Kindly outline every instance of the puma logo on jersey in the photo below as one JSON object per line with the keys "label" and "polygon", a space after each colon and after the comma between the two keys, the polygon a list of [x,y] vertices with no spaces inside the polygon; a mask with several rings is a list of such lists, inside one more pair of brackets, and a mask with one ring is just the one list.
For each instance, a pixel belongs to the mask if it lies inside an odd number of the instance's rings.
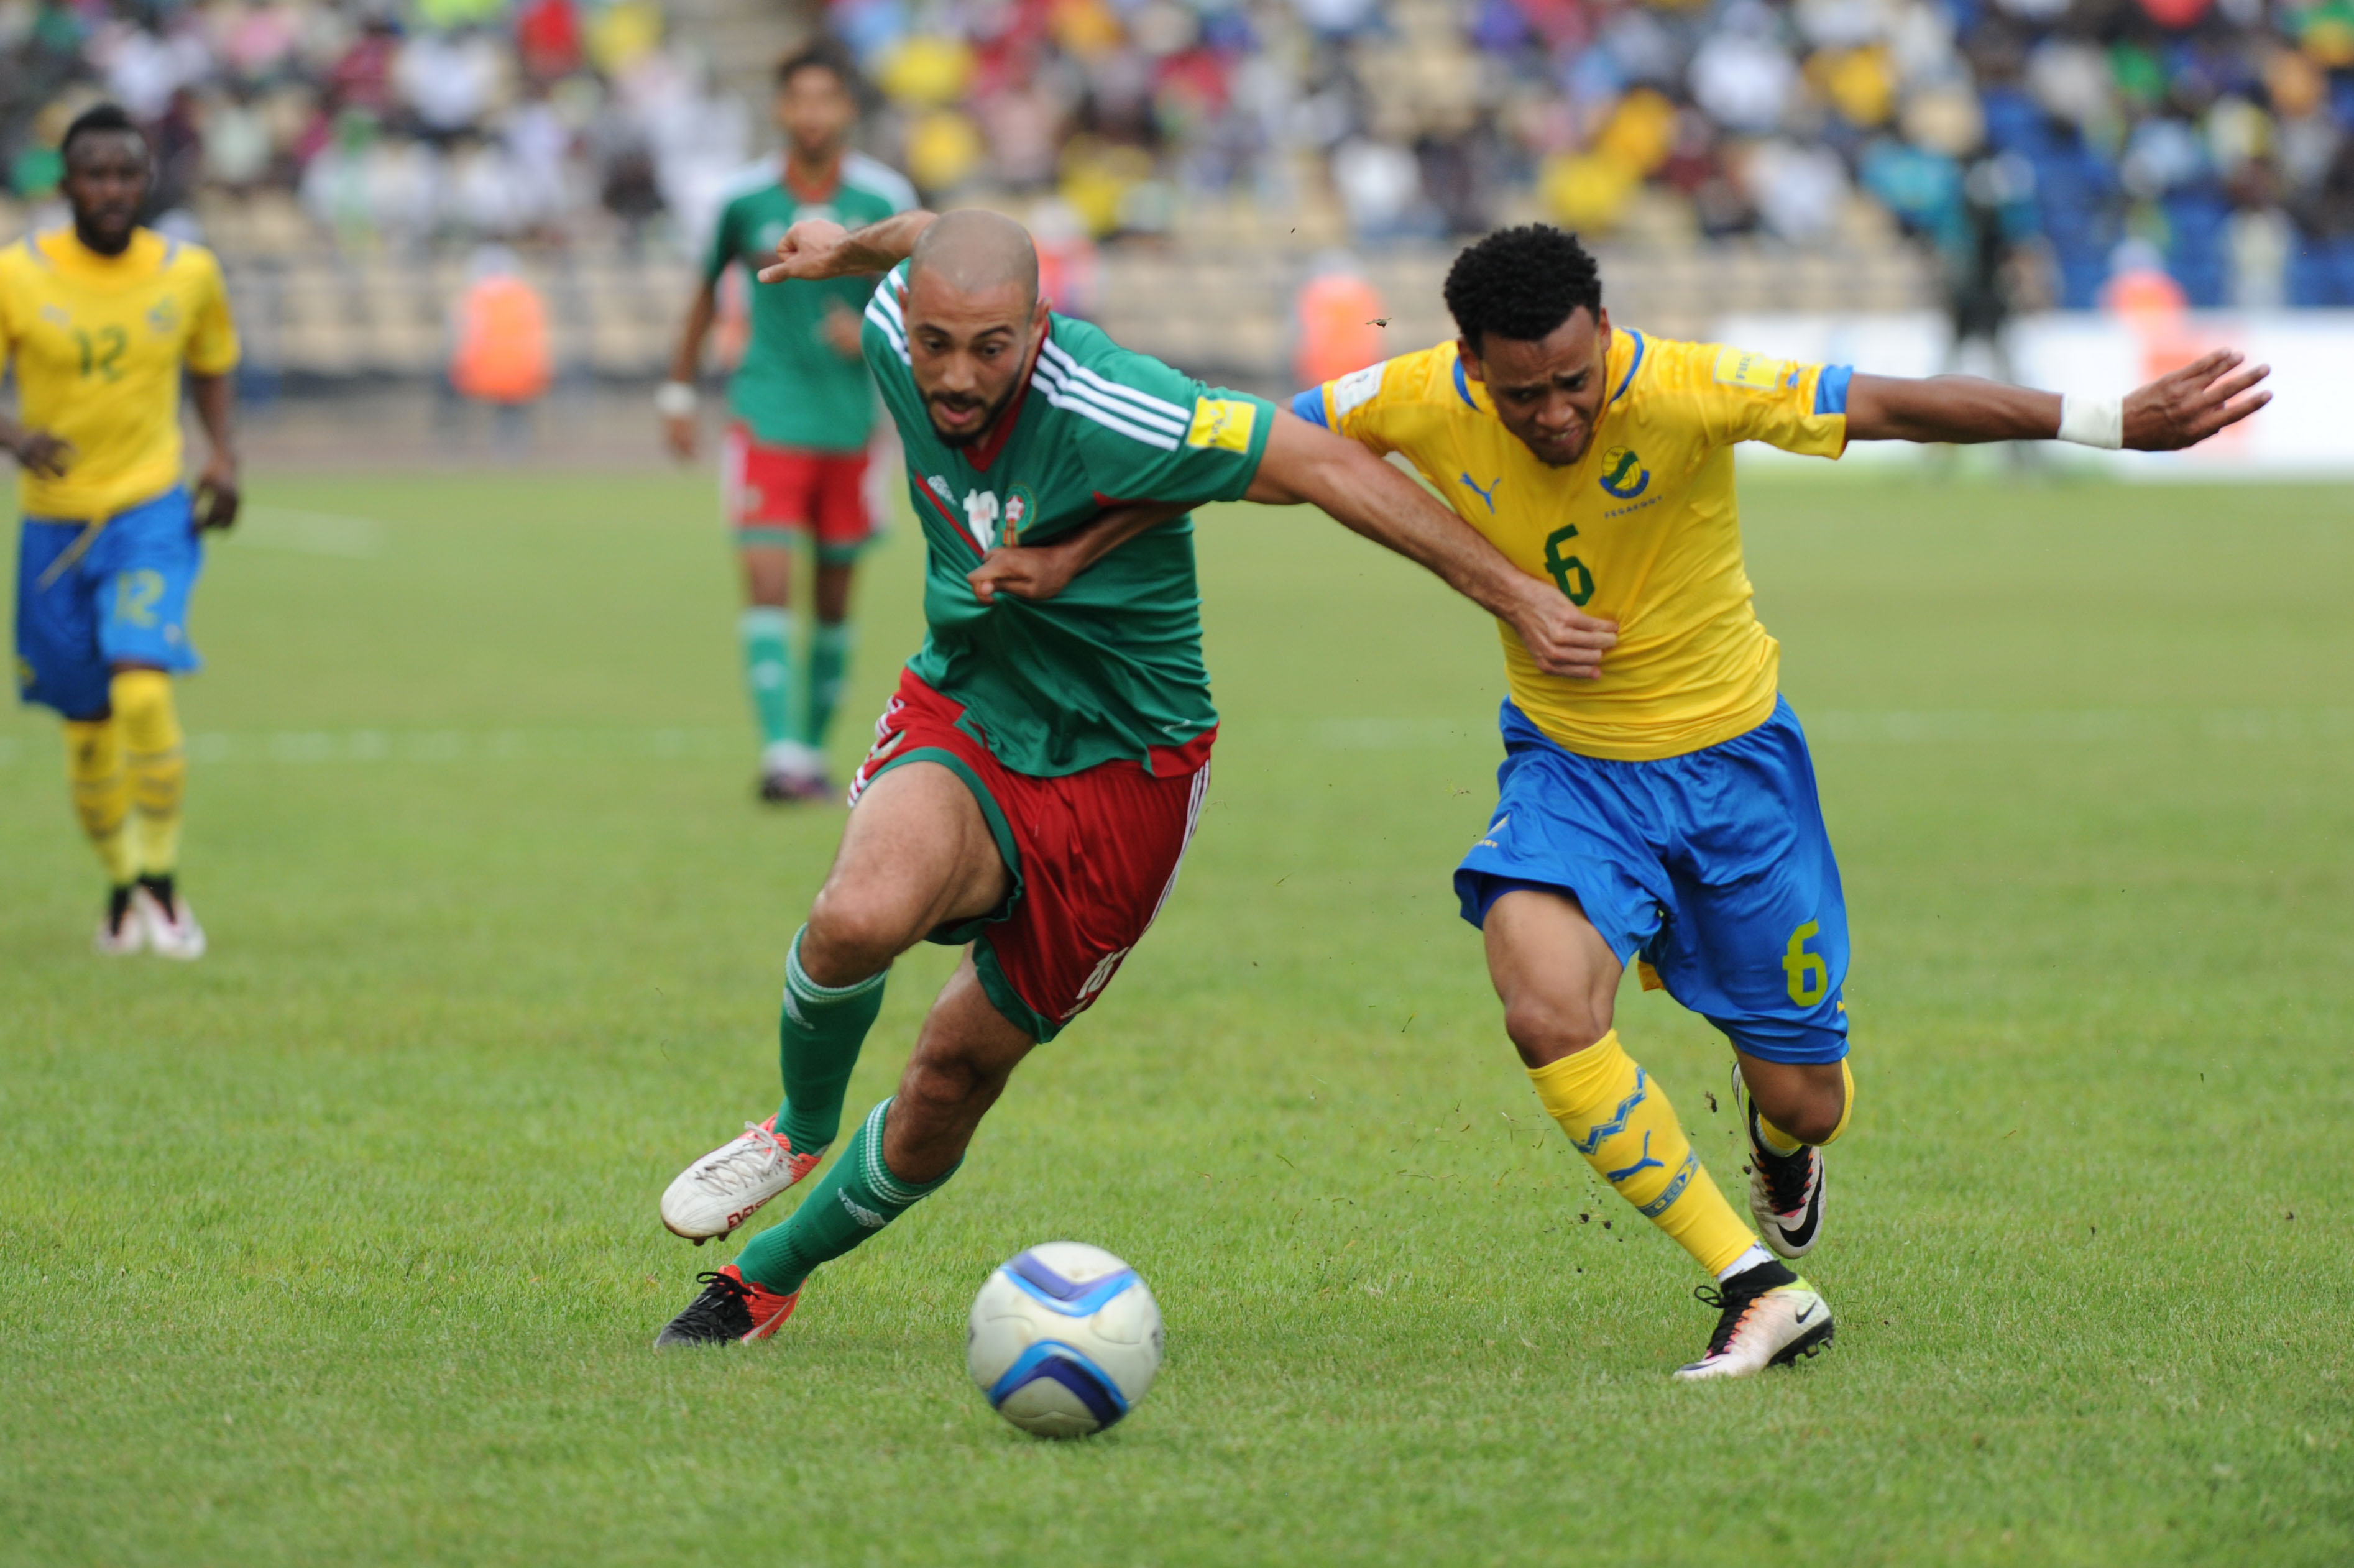
{"label": "puma logo on jersey", "polygon": [[1496,513],[1494,493],[1500,485],[1501,476],[1495,477],[1483,490],[1466,471],[1459,475],[1461,482],[1482,500],[1492,516]]}

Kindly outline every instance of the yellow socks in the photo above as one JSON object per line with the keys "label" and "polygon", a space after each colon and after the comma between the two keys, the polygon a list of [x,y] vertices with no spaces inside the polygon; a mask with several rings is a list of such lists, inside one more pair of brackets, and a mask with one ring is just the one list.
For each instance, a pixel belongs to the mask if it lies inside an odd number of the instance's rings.
{"label": "yellow socks", "polygon": [[68,720],[64,726],[68,774],[75,814],[96,849],[113,885],[126,887],[138,874],[137,856],[129,830],[131,791],[118,728],[112,718],[90,721]]}
{"label": "yellow socks", "polygon": [[1540,1100],[1593,1168],[1707,1269],[1719,1276],[1757,1243],[1705,1172],[1662,1088],[1625,1053],[1614,1030],[1588,1048],[1529,1073]]}
{"label": "yellow socks", "polygon": [[138,873],[147,877],[166,877],[175,871],[186,768],[182,730],[176,715],[169,675],[155,670],[127,670],[112,676],[110,691],[115,723],[123,744],[131,800],[136,812]]}
{"label": "yellow socks", "polygon": [[[1761,1136],[1767,1148],[1778,1154],[1789,1155],[1804,1146],[1802,1141],[1780,1130],[1760,1111],[1756,1118]],[[1832,1143],[1844,1132],[1851,1117],[1855,1095],[1854,1079],[1846,1061],[1840,1061],[1843,1086],[1842,1110],[1839,1121],[1819,1147]]]}

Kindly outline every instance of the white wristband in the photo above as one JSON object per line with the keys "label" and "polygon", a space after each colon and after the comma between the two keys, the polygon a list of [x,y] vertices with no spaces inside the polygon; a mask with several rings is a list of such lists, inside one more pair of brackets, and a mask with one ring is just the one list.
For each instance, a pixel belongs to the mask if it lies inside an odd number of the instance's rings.
{"label": "white wristband", "polygon": [[685,382],[671,381],[659,386],[652,400],[658,412],[670,418],[685,418],[695,414],[698,405],[698,396],[695,386]]}
{"label": "white wristband", "polygon": [[2056,440],[2108,450],[2121,449],[2123,442],[2123,399],[2102,399],[2064,393]]}

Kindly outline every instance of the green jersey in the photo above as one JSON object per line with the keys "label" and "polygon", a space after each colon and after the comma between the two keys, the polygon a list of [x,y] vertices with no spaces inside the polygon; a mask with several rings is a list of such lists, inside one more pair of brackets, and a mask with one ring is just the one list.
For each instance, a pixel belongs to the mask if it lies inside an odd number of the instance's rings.
{"label": "green jersey", "polygon": [[1163,524],[1107,555],[1055,599],[1036,604],[1002,594],[992,606],[981,603],[965,577],[999,543],[1044,543],[1123,500],[1188,503],[1240,498],[1257,473],[1275,417],[1270,403],[1204,386],[1150,357],[1124,349],[1094,325],[1055,315],[1029,380],[986,441],[958,450],[936,434],[909,368],[903,314],[906,263],[875,288],[865,313],[864,352],[905,447],[911,495],[929,548],[925,606],[929,632],[910,671],[968,710],[965,724],[1010,770],[1052,778],[1124,758],[1151,768],[1216,725],[1203,655],[1191,514]]}
{"label": "green jersey", "polygon": [[[813,281],[750,282],[751,335],[742,363],[729,382],[729,408],[761,444],[831,452],[863,451],[872,430],[873,403],[864,366],[831,344],[823,328],[832,308],[859,312],[874,289],[870,280],[855,278]],[[728,188],[703,266],[706,281],[716,281],[730,264],[741,261],[750,274],[774,260],[777,243],[795,221],[827,218],[854,229],[915,206],[915,194],[905,178],[871,158],[851,152],[843,157],[834,188],[815,199],[805,199],[785,185],[782,160],[769,159],[743,173]]]}

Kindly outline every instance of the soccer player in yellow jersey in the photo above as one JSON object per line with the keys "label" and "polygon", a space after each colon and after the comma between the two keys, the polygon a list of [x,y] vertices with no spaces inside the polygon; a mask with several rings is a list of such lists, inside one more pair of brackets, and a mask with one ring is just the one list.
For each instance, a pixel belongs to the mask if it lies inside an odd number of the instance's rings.
{"label": "soccer player in yellow jersey", "polygon": [[[1799,721],[1777,689],[1778,646],[1755,618],[1739,537],[1733,445],[1746,440],[1832,459],[1852,440],[1965,442],[2057,439],[2149,450],[2188,447],[2262,407],[2264,370],[2219,353],[2111,403],[1964,378],[1893,379],[1613,328],[1592,258],[1566,233],[1532,226],[1492,234],[1457,259],[1445,287],[1459,339],[1364,369],[1299,395],[1295,411],[1382,453],[1400,453],[1505,555],[1617,633],[1586,679],[1544,673],[1508,625],[1500,630],[1509,680],[1498,807],[1454,878],[1464,917],[1481,928],[1505,1022],[1543,1105],[1598,1172],[1718,1278],[1719,1326],[1685,1379],[1743,1375],[1816,1351],[1832,1337],[1830,1311],[1814,1289],[1767,1253],[1800,1256],[1818,1240],[1825,1200],[1823,1146],[1846,1128],[1853,1098],[1841,990],[1850,951],[1841,890]],[[1761,1247],[1707,1177],[1660,1086],[1624,1051],[1613,1025],[1613,1000],[1627,963],[1728,1034],[1737,1056],[1734,1089],[1750,1136],[1750,1208],[1766,1241]]]}
{"label": "soccer player in yellow jersey", "polygon": [[[1853,439],[1950,442],[2062,439],[2112,448],[2168,450],[2193,444],[2264,405],[2264,370],[2219,352],[2115,401],[2064,397],[1960,376],[1899,380],[1613,329],[1593,260],[1568,234],[1534,226],[1493,234],[1459,256],[1446,284],[1460,339],[1358,371],[1299,395],[1293,411],[1383,454],[1398,453],[1522,571],[1555,586],[1583,614],[1540,662],[1508,624],[1499,626],[1509,674],[1498,807],[1454,879],[1465,918],[1481,927],[1506,1025],[1543,1105],[1597,1172],[1718,1278],[1719,1321],[1703,1355],[1681,1378],[1740,1376],[1816,1352],[1833,1334],[1826,1302],[1781,1262],[1814,1246],[1824,1212],[1823,1146],[1845,1128],[1852,1097],[1841,990],[1849,956],[1844,905],[1801,728],[1777,687],[1778,646],[1755,619],[1740,544],[1732,446],[1745,440],[1835,459]],[[1766,1241],[1762,1246],[1708,1177],[1661,1086],[1626,1053],[1612,1024],[1615,996],[1627,963],[1727,1033],[1737,1054],[1734,1092],[1750,1135],[1750,1208]],[[976,577],[1026,598],[1047,598],[1160,514],[1120,511],[1070,541],[996,551]]]}
{"label": "soccer player in yellow jersey", "polygon": [[[22,701],[49,706],[64,718],[73,807],[112,880],[109,906],[94,940],[101,953],[201,957],[206,938],[175,882],[186,765],[170,676],[199,667],[186,631],[189,595],[202,563],[201,529],[229,526],[239,505],[228,377],[239,351],[220,272],[211,254],[136,226],[153,168],[146,142],[121,108],[100,104],[71,123],[61,145],[72,228],[30,237],[0,251],[0,355],[13,361],[21,403],[16,420],[0,418],[0,441],[23,469],[16,616],[17,675]],[[184,366],[211,450],[194,502],[183,482],[179,404]]]}

